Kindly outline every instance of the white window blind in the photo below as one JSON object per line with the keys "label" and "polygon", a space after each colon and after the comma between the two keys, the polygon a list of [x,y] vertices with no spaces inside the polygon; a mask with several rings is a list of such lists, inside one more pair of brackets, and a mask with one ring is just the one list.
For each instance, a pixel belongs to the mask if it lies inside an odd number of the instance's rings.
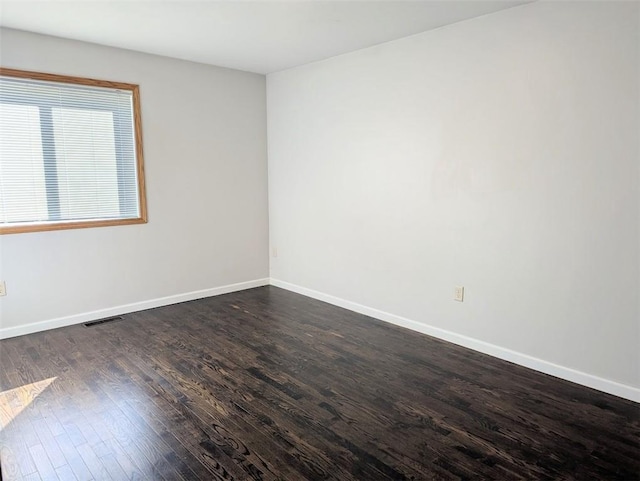
{"label": "white window blind", "polygon": [[[0,74],[0,228],[12,232],[25,226],[27,230],[42,230],[37,227],[84,227],[83,223],[98,225],[102,222],[134,220],[144,220],[141,190],[143,186],[140,154],[142,148],[137,144],[134,102],[134,88],[117,88],[61,82],[58,75],[54,81],[11,76]],[[138,87],[122,84],[126,87]]]}

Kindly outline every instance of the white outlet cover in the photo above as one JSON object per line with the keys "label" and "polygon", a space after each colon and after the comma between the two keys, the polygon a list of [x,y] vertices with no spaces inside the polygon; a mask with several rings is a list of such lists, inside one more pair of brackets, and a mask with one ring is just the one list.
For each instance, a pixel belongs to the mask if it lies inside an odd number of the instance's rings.
{"label": "white outlet cover", "polygon": [[464,287],[462,286],[456,286],[454,290],[454,300],[456,301],[463,302],[464,298]]}

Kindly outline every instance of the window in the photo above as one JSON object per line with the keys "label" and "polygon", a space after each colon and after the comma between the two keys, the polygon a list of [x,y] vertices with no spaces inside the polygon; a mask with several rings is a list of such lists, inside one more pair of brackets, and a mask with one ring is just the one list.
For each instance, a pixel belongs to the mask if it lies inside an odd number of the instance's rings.
{"label": "window", "polygon": [[146,222],[146,213],[139,96],[137,85],[30,72],[0,68],[0,233],[8,233],[140,223]]}

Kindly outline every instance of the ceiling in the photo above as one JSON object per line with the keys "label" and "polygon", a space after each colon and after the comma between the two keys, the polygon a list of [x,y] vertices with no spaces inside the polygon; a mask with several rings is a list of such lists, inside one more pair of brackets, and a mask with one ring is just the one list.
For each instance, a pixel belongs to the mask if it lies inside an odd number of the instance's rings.
{"label": "ceiling", "polygon": [[97,0],[64,1],[0,0],[0,26],[46,34],[265,74],[323,59],[525,3],[530,0],[414,1],[320,1],[316,0],[262,1],[229,0],[225,1]]}

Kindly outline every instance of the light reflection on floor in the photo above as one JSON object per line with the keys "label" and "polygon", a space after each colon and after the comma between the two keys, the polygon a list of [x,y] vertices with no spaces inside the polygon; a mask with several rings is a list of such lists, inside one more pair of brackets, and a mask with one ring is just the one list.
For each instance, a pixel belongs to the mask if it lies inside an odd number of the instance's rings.
{"label": "light reflection on floor", "polygon": [[55,381],[58,377],[52,377],[43,380],[28,384],[15,388],[0,392],[0,432],[4,429],[26,408]]}

